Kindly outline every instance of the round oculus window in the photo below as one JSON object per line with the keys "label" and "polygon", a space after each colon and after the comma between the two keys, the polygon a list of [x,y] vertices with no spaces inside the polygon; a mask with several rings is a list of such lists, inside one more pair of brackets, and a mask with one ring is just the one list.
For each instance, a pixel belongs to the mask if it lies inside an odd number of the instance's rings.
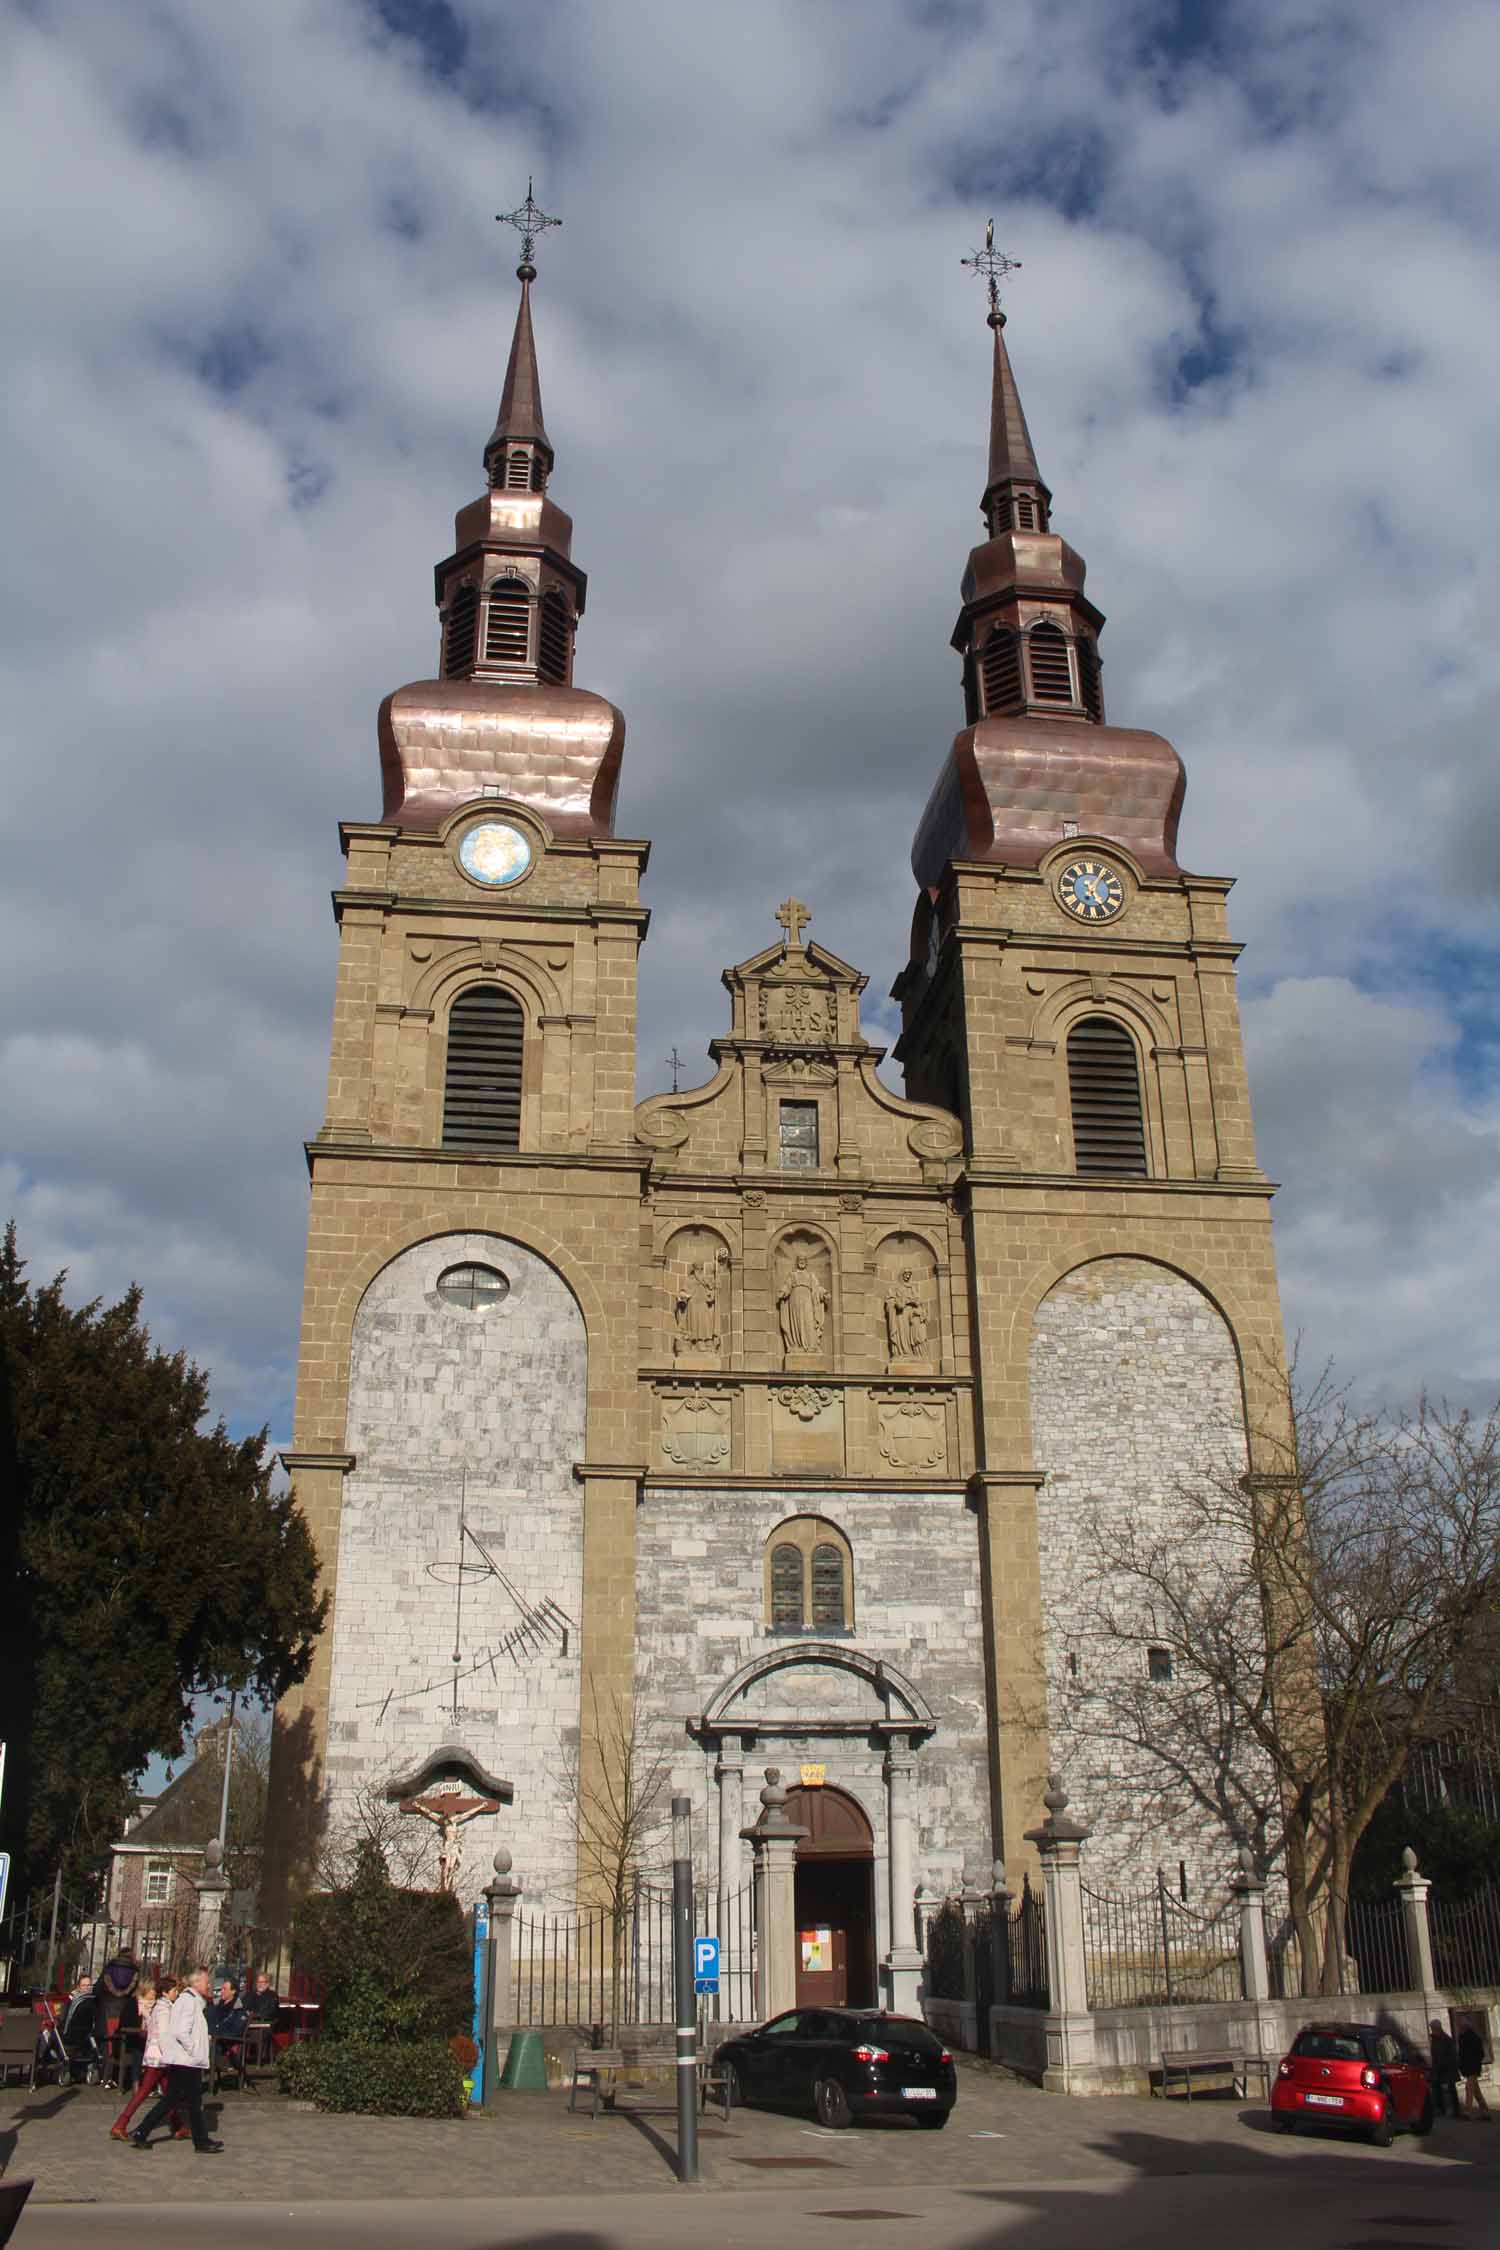
{"label": "round oculus window", "polygon": [[531,843],[519,829],[507,822],[486,820],[465,831],[458,848],[458,860],[463,872],[476,882],[487,887],[506,887],[519,881],[530,869],[534,857]]}
{"label": "round oculus window", "polygon": [[510,1283],[505,1274],[497,1269],[479,1263],[465,1263],[449,1267],[439,1275],[436,1285],[437,1293],[445,1300],[471,1310],[497,1304],[507,1297],[510,1291]]}

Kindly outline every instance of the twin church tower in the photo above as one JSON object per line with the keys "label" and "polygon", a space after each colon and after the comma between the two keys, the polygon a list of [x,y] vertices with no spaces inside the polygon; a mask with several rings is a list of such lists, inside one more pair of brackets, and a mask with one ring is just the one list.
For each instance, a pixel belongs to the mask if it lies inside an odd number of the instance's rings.
{"label": "twin church tower", "polygon": [[[915,827],[911,959],[897,980],[906,1099],[888,1090],[859,1023],[865,976],[815,938],[795,897],[779,907],[776,940],[724,973],[730,1014],[705,1084],[636,1103],[636,990],[648,845],[616,830],[625,720],[574,677],[587,584],[558,504],[533,334],[530,249],[483,493],[461,511],[437,576],[438,676],[396,690],[380,709],[381,816],[347,823],[327,1115],[309,1147],[311,1208],[292,1476],[320,1552],[332,1612],[308,1681],[277,1713],[270,1888],[306,1885],[317,1828],[444,1772],[511,1801],[499,1822],[532,1902],[564,1904],[580,1895],[579,1804],[648,1744],[692,1794],[701,1870],[728,1891],[749,1877],[744,1828],[768,1763],[797,1785],[799,1918],[838,1932],[848,2000],[915,2000],[914,1895],[1024,1864],[1052,1765],[1095,1830],[1090,1863],[1127,1879],[1168,1859],[1218,1881],[1235,1854],[1190,1805],[1142,1807],[1112,1730],[1089,1715],[1151,1651],[1098,1639],[1097,1529],[1115,1520],[1168,1531],[1185,1482],[1254,1468],[1259,1430],[1280,1431],[1282,1340],[1266,1181],[1255,1160],[1223,879],[1186,873],[1175,856],[1184,771],[1162,737],[1106,723],[1095,609],[1081,558],[1056,531],[992,294],[993,386],[983,540],[968,557],[956,630],[966,714]],[[476,1895],[500,1834],[483,1820],[455,1882]]]}

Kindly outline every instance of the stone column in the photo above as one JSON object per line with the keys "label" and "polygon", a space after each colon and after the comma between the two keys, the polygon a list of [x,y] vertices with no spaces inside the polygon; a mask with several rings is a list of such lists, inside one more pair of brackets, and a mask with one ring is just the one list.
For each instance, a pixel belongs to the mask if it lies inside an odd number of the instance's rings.
{"label": "stone column", "polygon": [[796,2006],[798,1947],[795,1911],[795,1847],[811,1832],[788,1821],[784,1808],[790,1792],[782,1783],[780,1769],[765,1768],[765,1787],[760,1791],[761,1813],[756,1823],[740,1832],[752,1845],[755,1858],[755,1883],[760,1982],[757,2009],[762,2020]]}
{"label": "stone column", "polygon": [[914,2014],[918,2011],[923,1960],[915,1942],[911,1784],[915,1763],[909,1744],[894,1737],[887,1749],[883,1772],[887,1787],[887,1818],[890,1948],[883,1962],[887,2008],[898,2014]]}
{"label": "stone column", "polygon": [[1229,1886],[1238,1898],[1240,1922],[1240,1950],[1243,1997],[1256,2003],[1270,1999],[1269,1970],[1265,1939],[1264,1912],[1265,1880],[1256,1873],[1251,1853],[1242,1847],[1237,1871]]}
{"label": "stone column", "polygon": [[[493,2052],[493,2034],[497,2028],[510,2028],[514,2022],[513,1923],[523,1885],[512,1876],[513,1859],[509,1851],[502,1846],[493,1857],[494,1878],[486,1890],[493,1964],[493,1982],[487,2055]],[[486,2087],[490,2081],[487,2061]]]}
{"label": "stone column", "polygon": [[738,1848],[743,1826],[743,1745],[721,1739],[714,1775],[719,1791],[719,1850],[718,1881],[721,1915],[725,1898],[740,1888],[742,1856]]}
{"label": "stone column", "polygon": [[1403,1871],[1395,1886],[1400,1900],[1409,1974],[1413,1987],[1426,1995],[1436,1990],[1428,1911],[1429,1880],[1420,1874],[1414,1850],[1408,1845],[1401,1854]]}
{"label": "stone column", "polygon": [[229,1884],[222,1871],[222,1847],[215,1838],[207,1844],[204,1851],[202,1876],[196,1880],[197,1910],[194,1939],[195,1966],[201,1964],[213,1969],[217,1967],[224,1912],[229,1892]]}
{"label": "stone column", "polygon": [[1067,1814],[1068,1797],[1055,1773],[1044,1797],[1049,1817],[1037,1828],[1026,1832],[1026,1840],[1036,1845],[1043,1876],[1050,2008],[1044,2019],[1047,2059],[1042,2085],[1049,2090],[1082,2095],[1101,2091],[1092,2020],[1088,2006],[1081,1884],[1080,1847],[1090,1830]]}

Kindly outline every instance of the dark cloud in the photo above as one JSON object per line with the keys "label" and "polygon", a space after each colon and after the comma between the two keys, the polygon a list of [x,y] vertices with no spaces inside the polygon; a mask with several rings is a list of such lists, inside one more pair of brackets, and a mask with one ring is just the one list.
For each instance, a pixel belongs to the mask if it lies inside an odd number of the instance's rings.
{"label": "dark cloud", "polygon": [[161,0],[147,15],[61,0],[14,24],[4,123],[13,226],[5,443],[14,530],[0,561],[8,724],[0,941],[13,968],[0,1058],[7,1196],[39,1271],[65,1261],[90,1292],[142,1279],[157,1332],[211,1362],[227,1409],[286,1429],[306,1207],[301,1142],[320,1120],[332,971],[336,822],[379,806],[373,715],[383,693],[434,663],[430,568],[478,481],[509,334],[513,250],[492,217],[535,186],[566,223],[547,243],[536,311],[559,494],[592,582],[578,671],[629,716],[621,828],[654,837],[640,1055],[643,1089],[723,1028],[718,967],[761,946],[788,888],[811,900],[819,938],[868,972],[870,1024],[883,1037],[910,916],[909,838],[961,711],[949,634],[983,474],[988,337],[960,260],[990,213],[1016,256],[1009,335],[1061,530],[1089,556],[1112,717],[1169,734],[1188,760],[1187,862],[1232,873],[1266,1158],[1277,1172],[1289,1317],[1373,1382],[1465,1385],[1493,1356],[1500,1293],[1482,1246],[1493,1200],[1496,899],[1493,364],[1496,17],[1480,5],[1384,12],[1268,0],[1216,7],[996,5],[706,9],[684,0],[529,11],[480,3]]}

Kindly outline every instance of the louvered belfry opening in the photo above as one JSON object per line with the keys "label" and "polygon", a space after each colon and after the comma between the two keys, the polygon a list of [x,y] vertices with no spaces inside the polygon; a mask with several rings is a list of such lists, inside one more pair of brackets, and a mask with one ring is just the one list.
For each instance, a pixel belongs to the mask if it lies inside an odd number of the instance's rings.
{"label": "louvered belfry opening", "polygon": [[444,640],[443,672],[446,678],[461,677],[472,669],[475,657],[478,603],[477,590],[470,584],[459,588],[451,598],[447,613]]}
{"label": "louvered belfry opening", "polygon": [[1074,697],[1066,638],[1057,626],[1045,622],[1032,628],[1028,636],[1032,696],[1035,700],[1072,704]]}
{"label": "louvered belfry opening", "polygon": [[991,634],[984,647],[982,665],[986,713],[1018,710],[1021,702],[1021,663],[1019,639],[1015,632],[1005,627],[999,627]]}
{"label": "louvered belfry opening", "polygon": [[1103,724],[1103,712],[1099,661],[1096,643],[1091,637],[1081,636],[1075,644],[1078,662],[1082,701],[1088,717],[1096,723]]}
{"label": "louvered belfry opening", "polygon": [[1113,1018],[1085,1017],[1073,1026],[1067,1038],[1067,1059],[1076,1169],[1080,1174],[1143,1178],[1147,1173],[1145,1134],[1136,1050],[1129,1032]]}
{"label": "louvered belfry opening", "polygon": [[487,662],[523,666],[528,662],[530,589],[524,580],[501,577],[488,588],[485,636],[485,658]]}
{"label": "louvered belfry opening", "polygon": [[505,489],[525,491],[532,489],[532,458],[526,451],[517,449],[511,452],[506,461]]}
{"label": "louvered belfry opening", "polygon": [[499,987],[481,985],[464,990],[454,1002],[449,1017],[444,1096],[443,1141],[444,1146],[517,1150],[519,1145],[525,1014],[515,996]]}
{"label": "louvered belfry opening", "polygon": [[569,620],[567,605],[564,598],[553,588],[545,596],[541,606],[539,636],[539,667],[542,680],[555,684],[566,684],[568,664]]}

